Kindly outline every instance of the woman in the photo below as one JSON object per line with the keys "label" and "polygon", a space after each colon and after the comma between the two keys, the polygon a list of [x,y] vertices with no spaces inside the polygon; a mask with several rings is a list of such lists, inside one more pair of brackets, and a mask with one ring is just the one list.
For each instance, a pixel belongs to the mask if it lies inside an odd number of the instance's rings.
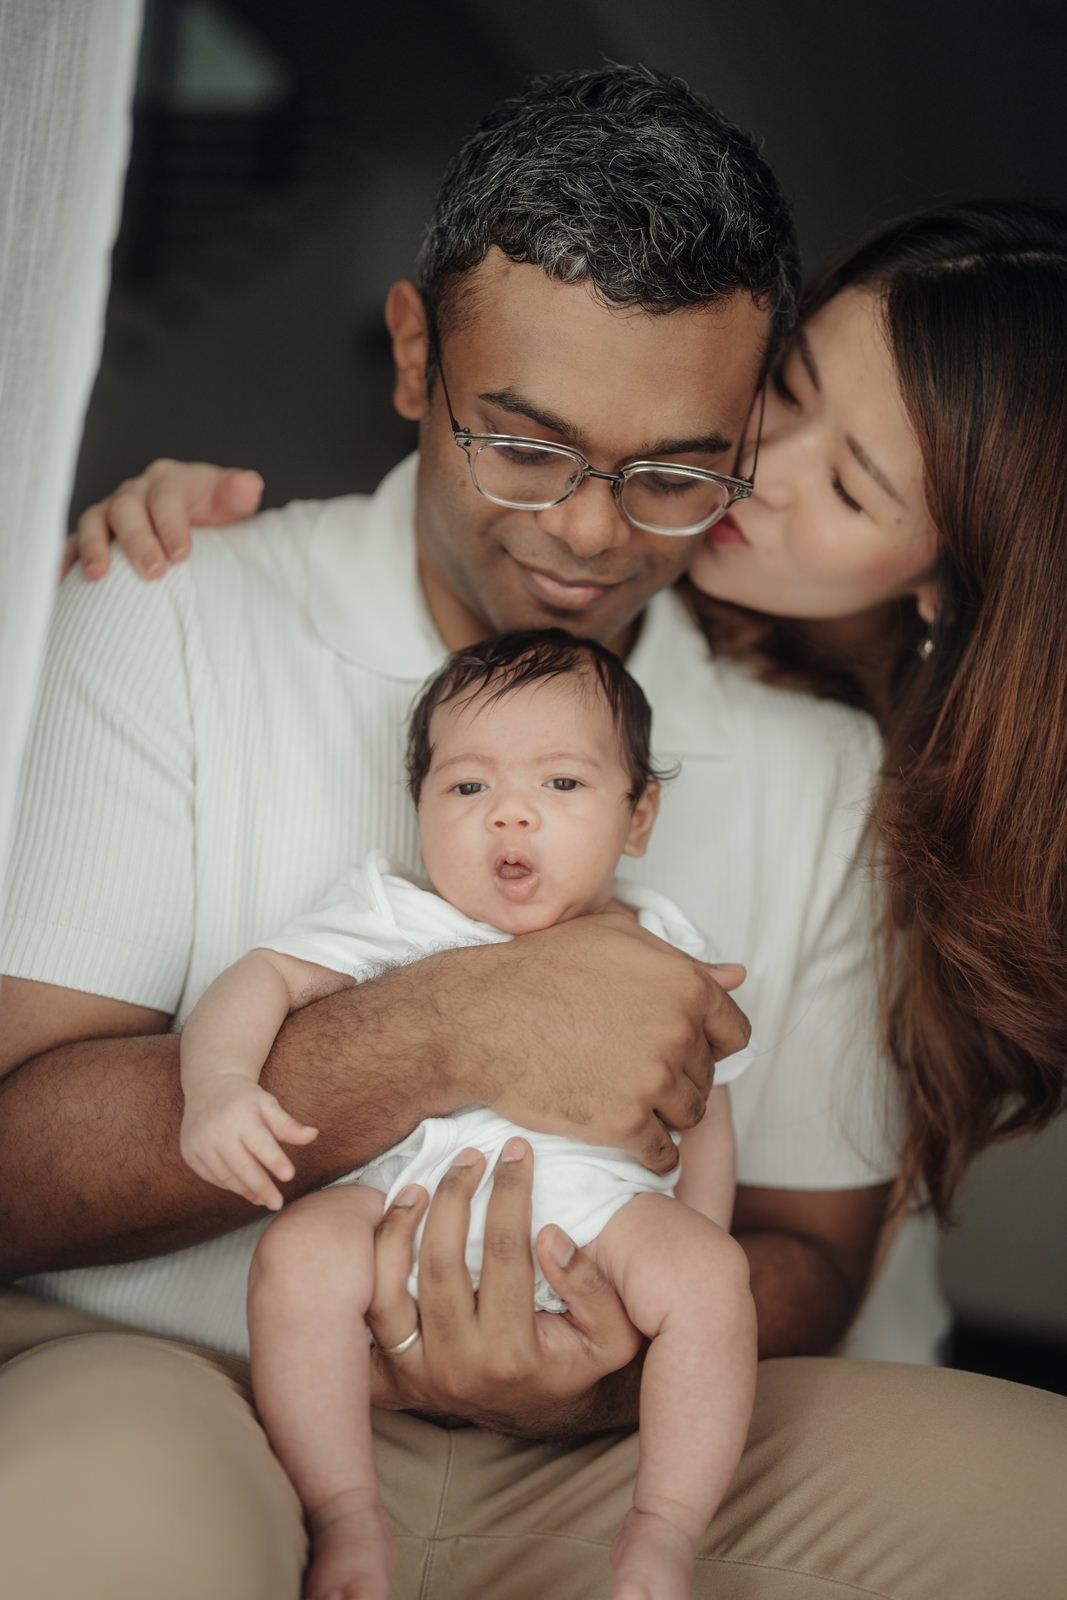
{"label": "woman", "polygon": [[[694,607],[715,648],[749,656],[760,674],[866,706],[878,717],[886,740],[885,776],[873,810],[887,894],[885,1024],[910,1107],[900,1192],[924,1195],[943,1221],[968,1162],[991,1141],[1043,1127],[1064,1105],[1067,1022],[1067,497],[1061,474],[1067,443],[1067,216],[1049,209],[1006,203],[945,207],[884,227],[813,288],[800,331],[769,384],[755,493],[709,531],[692,559],[690,585]],[[187,549],[187,521],[232,521],[253,511],[261,488],[256,476],[157,465],[121,495],[86,512],[70,545],[94,578],[106,571],[108,533],[117,536],[142,572],[153,576]]]}
{"label": "woman", "polygon": [[712,529],[689,572],[708,635],[719,648],[751,652],[764,673],[868,706],[880,720],[886,743],[885,775],[873,809],[888,894],[886,1007],[889,1040],[911,1104],[902,1174],[944,1221],[966,1165],[991,1141],[1045,1125],[1064,1105],[1067,1019],[1067,498],[1062,467],[1067,441],[1067,215],[1022,204],[984,204],[928,212],[882,229],[813,288],[796,341],[770,382],[755,494]]}

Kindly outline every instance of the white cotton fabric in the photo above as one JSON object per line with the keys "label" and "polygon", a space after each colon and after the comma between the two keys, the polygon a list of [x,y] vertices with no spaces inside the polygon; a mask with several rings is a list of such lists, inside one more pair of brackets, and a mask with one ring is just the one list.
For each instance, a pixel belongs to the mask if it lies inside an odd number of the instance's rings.
{"label": "white cotton fabric", "polygon": [[132,84],[141,14],[140,0],[112,0],[106,5],[71,5],[68,0],[0,0],[0,507],[0,880],[0,902],[21,757],[32,713],[61,554],[66,514],[86,406],[99,358],[113,238],[116,230],[129,143]]}
{"label": "white cotton fabric", "polygon": [[[213,976],[319,899],[344,865],[377,848],[416,871],[418,834],[402,776],[405,723],[414,692],[445,655],[419,589],[413,527],[415,457],[390,472],[376,494],[269,511],[236,531],[197,534],[191,560],[144,586],[118,556],[107,582],[89,586],[76,571],[62,587],[43,680],[40,720],[27,761],[1,957],[4,972],[155,1007],[182,1022]],[[870,884],[856,866],[879,745],[871,722],[846,708],[762,686],[732,664],[713,660],[675,593],[662,593],[649,606],[628,665],[653,703],[656,759],[683,765],[666,790],[647,858],[624,864],[626,880],[654,885],[750,971],[741,995],[760,1041],[750,1068],[732,1089],[741,1184],[835,1190],[877,1183],[895,1172],[899,1132],[894,1096],[881,1054],[872,976]],[[30,1281],[38,1291],[139,1326],[214,1343],[224,1302],[239,1300],[259,1223],[221,1240],[151,1262],[50,1274]]]}
{"label": "white cotton fabric", "polygon": [[[484,1106],[472,1106],[448,1117],[425,1119],[401,1142],[355,1173],[351,1179],[382,1191],[387,1207],[408,1184],[420,1184],[433,1194],[460,1150],[473,1147],[486,1157],[486,1169],[472,1199],[465,1258],[475,1288],[479,1285],[493,1171],[507,1140],[519,1133],[531,1143],[534,1157],[531,1242],[548,1222],[558,1224],[582,1248],[598,1236],[616,1211],[640,1193],[674,1194],[680,1173],[652,1174],[626,1151],[588,1145],[575,1139],[521,1128]],[[386,969],[453,948],[507,942],[512,936],[466,915],[376,851],[340,878],[319,906],[266,943],[265,947],[349,975],[357,982],[369,981]],[[700,961],[715,959],[706,940],[671,902],[646,886],[617,882],[616,897],[635,911],[641,927]],[[752,1061],[752,1043],[721,1064],[715,1075],[719,1087],[735,1081]],[[535,1262],[534,1302],[538,1309],[558,1312],[566,1308]],[[417,1298],[420,1225],[409,1289]]]}

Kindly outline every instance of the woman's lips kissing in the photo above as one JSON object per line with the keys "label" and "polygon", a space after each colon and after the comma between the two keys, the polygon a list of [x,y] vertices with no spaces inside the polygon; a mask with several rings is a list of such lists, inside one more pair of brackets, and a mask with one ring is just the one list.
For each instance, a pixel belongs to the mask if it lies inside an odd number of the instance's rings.
{"label": "woman's lips kissing", "polygon": [[707,530],[704,538],[708,544],[720,546],[731,545],[742,545],[748,542],[740,528],[731,515],[727,513]]}

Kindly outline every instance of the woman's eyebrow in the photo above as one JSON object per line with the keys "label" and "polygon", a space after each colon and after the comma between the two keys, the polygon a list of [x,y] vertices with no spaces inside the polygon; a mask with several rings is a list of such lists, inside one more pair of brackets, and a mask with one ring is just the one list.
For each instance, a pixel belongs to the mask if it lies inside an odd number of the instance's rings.
{"label": "woman's eyebrow", "polygon": [[809,378],[816,391],[821,392],[821,380],[810,343],[803,329],[798,329],[795,338],[795,346]]}
{"label": "woman's eyebrow", "polygon": [[853,436],[845,434],[846,445],[859,464],[885,493],[900,506],[906,508],[905,502],[888,477]]}
{"label": "woman's eyebrow", "polygon": [[[845,434],[845,442],[854,458],[873,480],[894,502],[905,508],[906,503],[885,473],[852,435]],[[802,329],[796,333],[795,343],[797,351],[814,388],[821,393],[821,381],[809,340]]]}

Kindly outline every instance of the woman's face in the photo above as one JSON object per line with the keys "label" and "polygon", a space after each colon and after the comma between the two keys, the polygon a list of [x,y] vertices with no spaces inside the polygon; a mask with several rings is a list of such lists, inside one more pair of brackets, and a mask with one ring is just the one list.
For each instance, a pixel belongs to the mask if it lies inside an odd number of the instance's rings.
{"label": "woman's face", "polygon": [[920,450],[903,405],[882,324],[879,298],[867,289],[847,288],[805,322],[769,384],[754,494],[706,533],[689,567],[693,583],[711,596],[775,616],[810,619],[850,618],[903,595],[914,594],[922,614],[931,619],[937,608],[932,574],[937,538],[925,506]]}

